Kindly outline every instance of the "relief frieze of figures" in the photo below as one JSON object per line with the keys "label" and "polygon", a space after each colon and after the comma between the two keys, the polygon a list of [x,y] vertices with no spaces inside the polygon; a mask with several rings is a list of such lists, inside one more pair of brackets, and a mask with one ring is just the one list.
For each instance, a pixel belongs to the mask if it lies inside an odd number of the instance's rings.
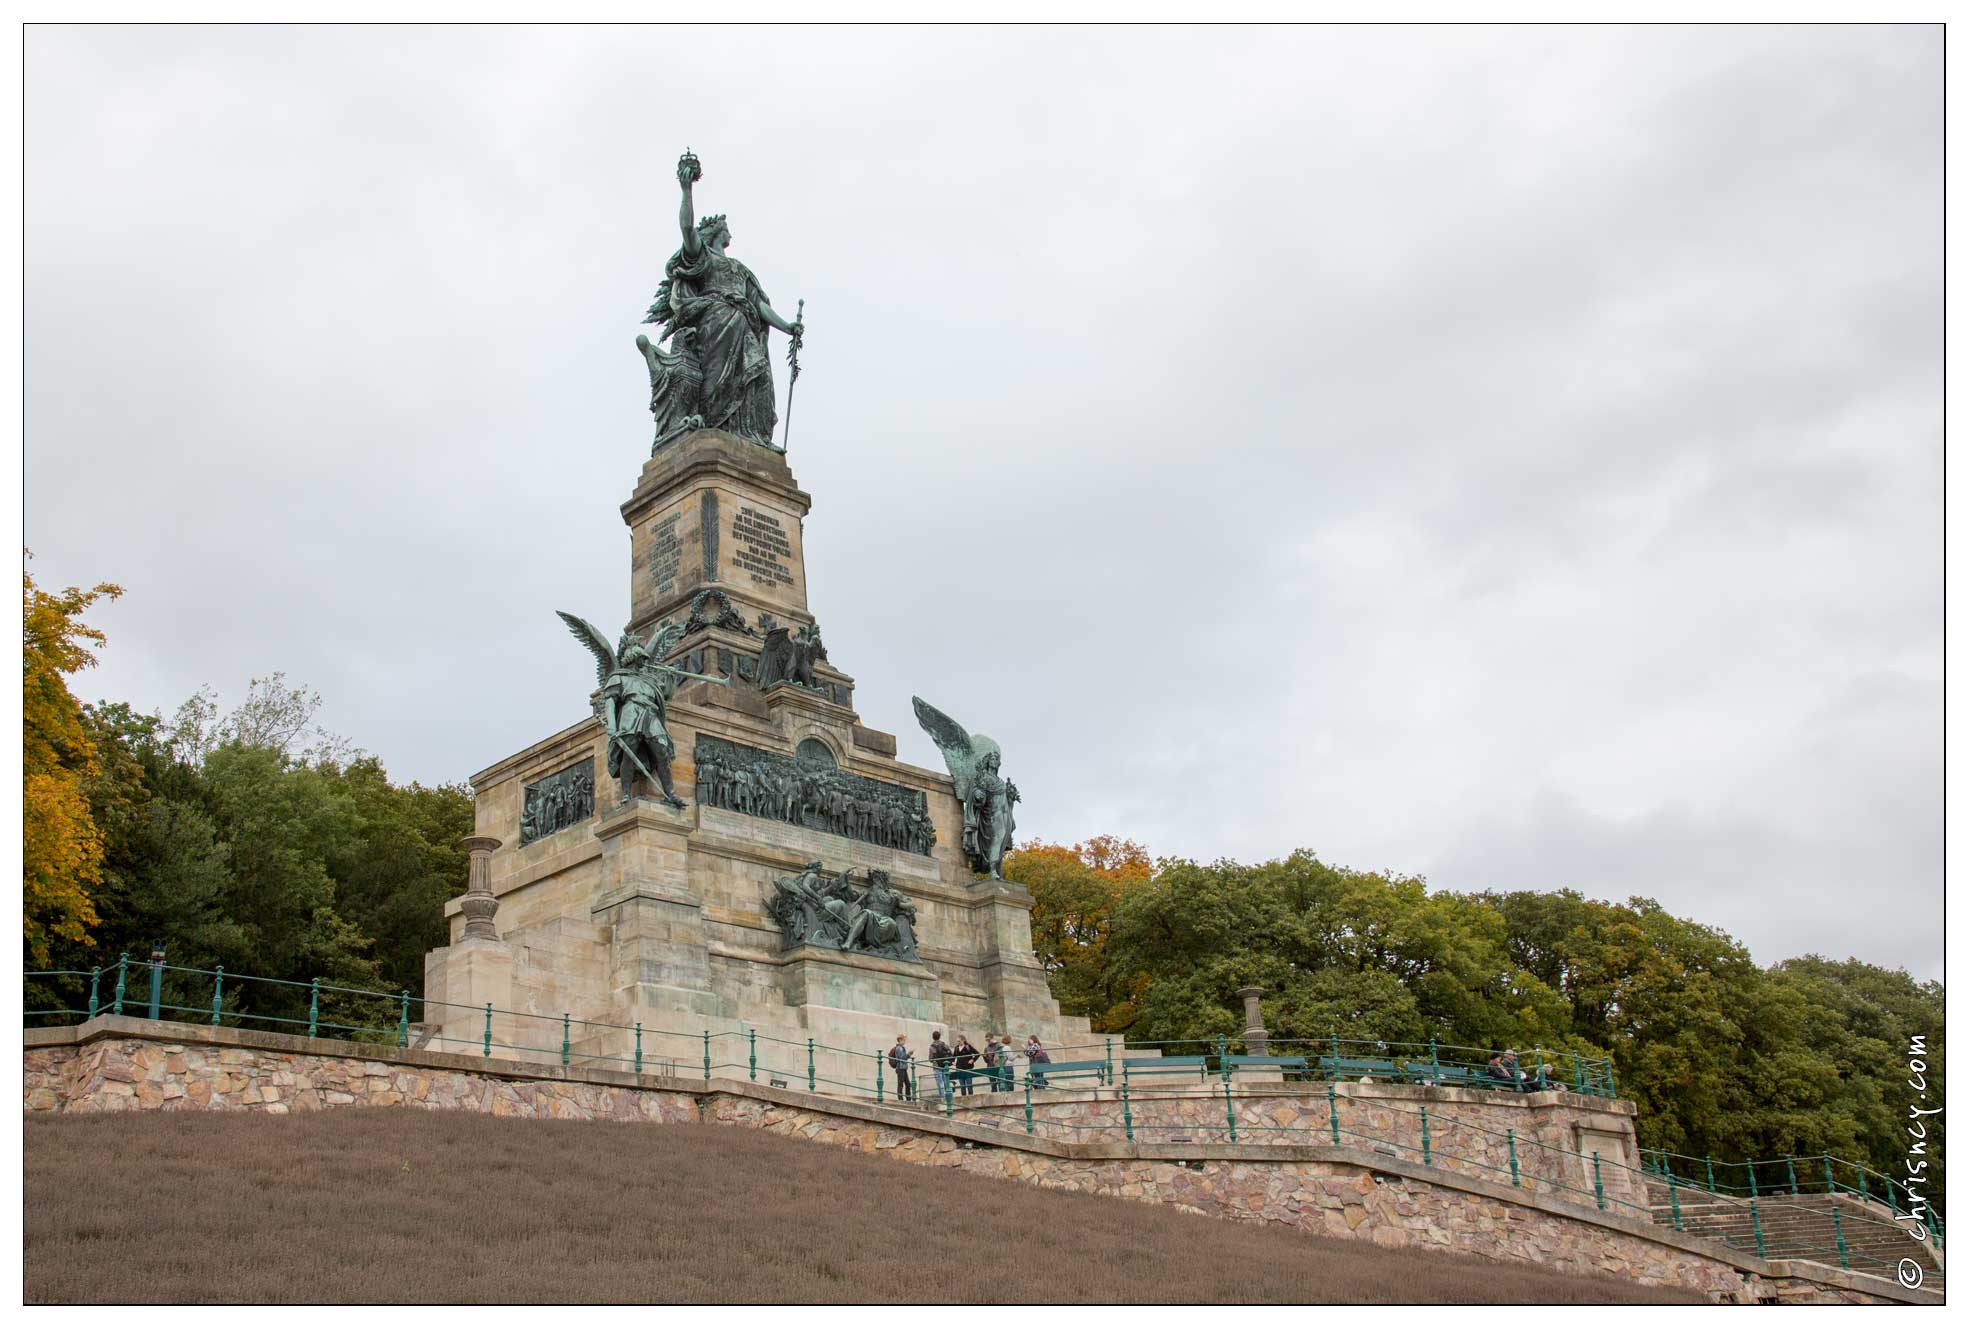
{"label": "relief frieze of figures", "polygon": [[567,767],[525,787],[520,822],[520,845],[525,845],[588,820],[594,813],[594,761],[591,757],[578,764]]}
{"label": "relief frieze of figures", "polygon": [[700,733],[695,744],[696,798],[701,804],[835,834],[892,849],[927,855],[936,841],[924,793],[839,770],[830,763],[805,762]]}

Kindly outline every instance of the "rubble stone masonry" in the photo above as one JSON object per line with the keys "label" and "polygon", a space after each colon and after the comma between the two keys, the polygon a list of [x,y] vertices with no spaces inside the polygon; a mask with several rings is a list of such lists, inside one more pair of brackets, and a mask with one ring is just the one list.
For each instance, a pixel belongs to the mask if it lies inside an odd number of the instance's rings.
{"label": "rubble stone masonry", "polygon": [[27,1031],[23,1104],[28,1112],[243,1110],[279,1114],[343,1107],[395,1105],[535,1118],[728,1123],[916,1165],[957,1168],[980,1176],[1161,1204],[1232,1221],[1285,1224],[1319,1236],[1455,1251],[1492,1259],[1695,1290],[1718,1302],[1941,1302],[1932,1292],[1906,1292],[1884,1280],[1799,1261],[1761,1261],[1703,1239],[1656,1227],[1644,1219],[1582,1208],[1553,1197],[1355,1148],[1304,1144],[1065,1142],[927,1112],[721,1079],[693,1080],[493,1062],[468,1056],[105,1016],[78,1028]]}

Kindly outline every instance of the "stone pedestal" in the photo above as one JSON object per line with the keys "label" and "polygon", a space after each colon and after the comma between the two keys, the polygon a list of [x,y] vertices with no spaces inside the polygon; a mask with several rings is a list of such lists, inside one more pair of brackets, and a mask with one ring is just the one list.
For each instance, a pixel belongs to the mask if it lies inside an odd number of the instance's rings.
{"label": "stone pedestal", "polygon": [[[836,1017],[876,1016],[876,1024],[898,1020],[936,1022],[944,1018],[937,975],[927,967],[877,956],[808,945],[787,952],[782,962],[781,983],[787,1005],[823,1009],[808,1011],[809,1026],[819,1037],[822,1027]],[[867,1022],[857,1018],[852,1023],[858,1028]]]}
{"label": "stone pedestal", "polygon": [[1249,986],[1238,989],[1237,994],[1244,1002],[1245,1026],[1243,1037],[1251,1056],[1268,1056],[1268,1031],[1263,1027],[1259,1001],[1266,990],[1261,986]]}
{"label": "stone pedestal", "polygon": [[492,853],[501,847],[502,841],[496,837],[470,834],[458,842],[469,854],[468,888],[460,908],[466,920],[463,932],[464,938],[495,939],[498,934],[493,921],[499,904],[491,889],[490,861]]}
{"label": "stone pedestal", "polygon": [[514,979],[517,946],[492,938],[467,936],[447,949],[432,952],[427,960],[426,993],[443,991],[443,1006],[426,1006],[425,1023],[436,1029],[432,1046],[439,1051],[482,1055],[488,1031],[486,1008],[491,1006],[490,1031],[493,1057],[513,1058],[519,1055],[509,1049],[539,1042],[530,1029],[525,1038],[510,1013],[514,1008]]}
{"label": "stone pedestal", "polygon": [[694,822],[687,812],[650,799],[635,799],[604,813],[593,831],[602,846],[599,886],[591,907],[591,919],[609,930],[607,986],[612,1020],[632,1024],[639,1009],[717,1016],[725,1006],[712,992],[710,960],[701,898],[689,888],[689,838]]}
{"label": "stone pedestal", "polygon": [[699,430],[662,446],[644,467],[635,490],[620,512],[632,535],[631,623],[642,632],[663,616],[681,617],[702,591],[721,591],[746,629],[756,628],[758,613],[770,613],[778,623],[790,626],[812,620],[807,608],[802,525],[812,499],[797,486],[783,456],[774,450],[717,430]]}

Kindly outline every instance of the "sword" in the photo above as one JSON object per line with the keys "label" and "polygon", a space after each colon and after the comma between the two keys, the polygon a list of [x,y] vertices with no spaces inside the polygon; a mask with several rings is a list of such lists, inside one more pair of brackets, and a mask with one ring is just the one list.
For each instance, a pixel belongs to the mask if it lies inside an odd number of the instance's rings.
{"label": "sword", "polygon": [[[790,440],[790,423],[792,411],[793,391],[800,373],[800,368],[797,357],[803,339],[799,336],[793,336],[790,340],[788,350],[788,361],[790,368],[786,419],[780,452],[784,453]],[[804,299],[799,299],[795,323],[800,325],[803,321]]]}

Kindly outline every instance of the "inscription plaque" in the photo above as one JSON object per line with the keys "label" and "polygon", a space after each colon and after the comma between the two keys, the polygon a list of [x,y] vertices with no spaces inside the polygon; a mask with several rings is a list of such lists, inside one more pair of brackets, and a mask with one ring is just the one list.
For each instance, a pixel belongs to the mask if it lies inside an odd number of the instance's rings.
{"label": "inscription plaque", "polygon": [[792,547],[779,518],[742,504],[733,523],[734,542],[739,546],[733,553],[734,565],[749,576],[753,582],[767,587],[793,585],[793,575],[785,560],[791,559]]}
{"label": "inscription plaque", "polygon": [[655,593],[659,598],[668,596],[674,591],[680,564],[682,547],[678,530],[682,516],[681,512],[673,512],[652,526],[651,572],[655,585]]}

